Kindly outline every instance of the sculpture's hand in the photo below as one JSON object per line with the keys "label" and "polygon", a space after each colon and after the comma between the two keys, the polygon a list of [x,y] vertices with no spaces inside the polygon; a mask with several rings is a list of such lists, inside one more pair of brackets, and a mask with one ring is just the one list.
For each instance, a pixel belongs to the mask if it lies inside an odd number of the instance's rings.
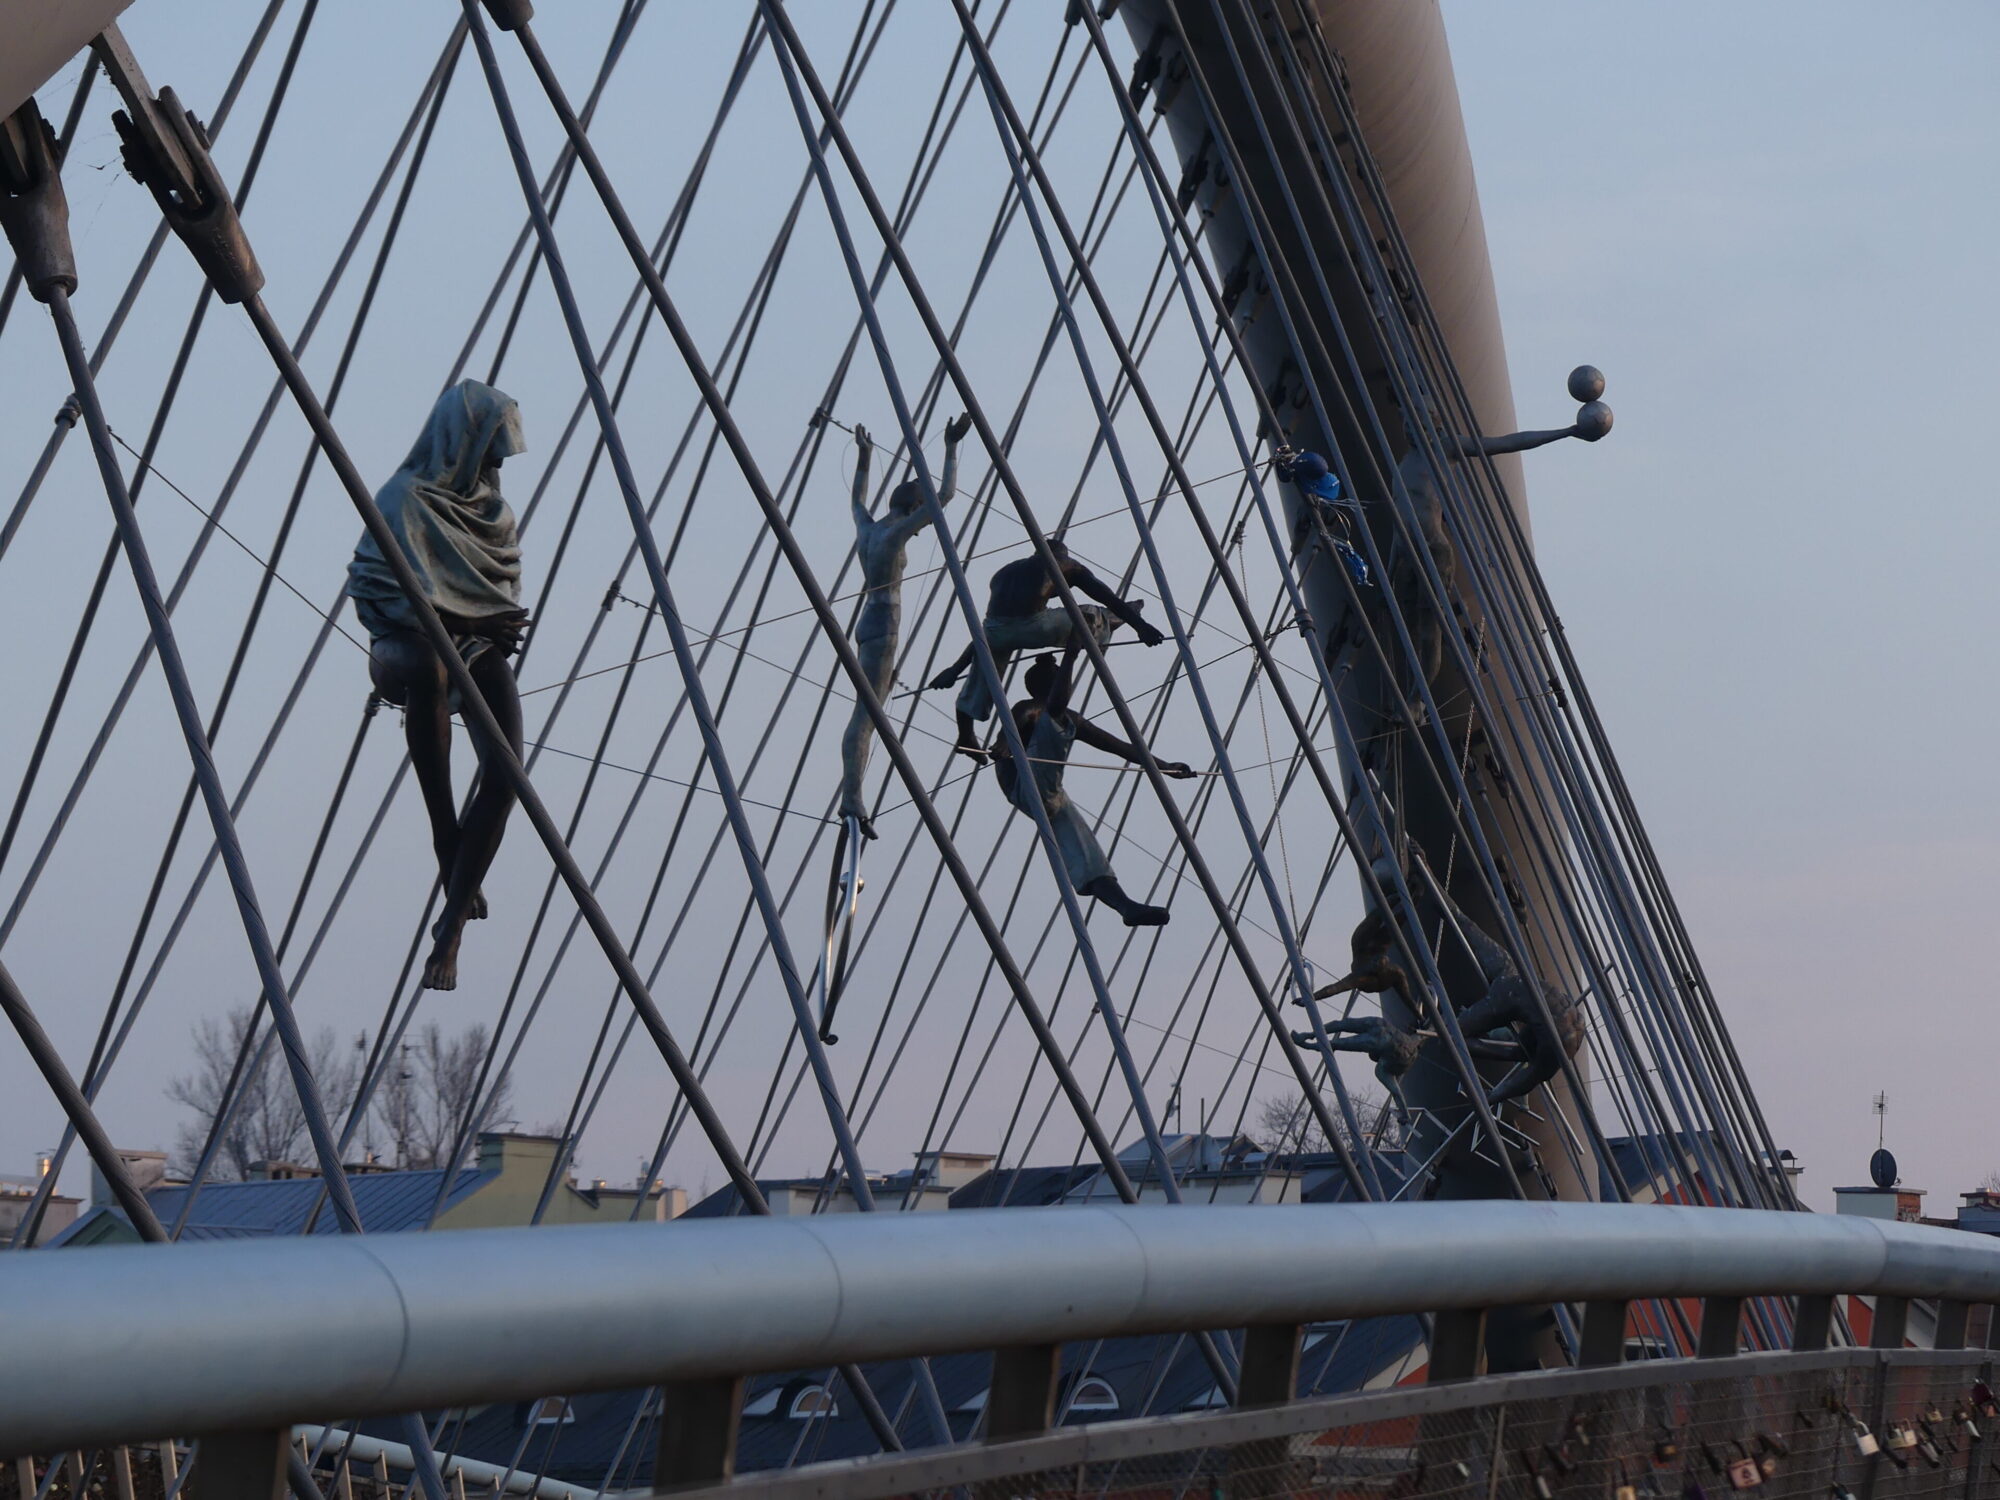
{"label": "sculpture's hand", "polygon": [[925,684],[927,690],[940,690],[949,688],[956,684],[963,672],[962,665],[955,663],[943,669]]}
{"label": "sculpture's hand", "polygon": [[1177,762],[1163,762],[1158,764],[1161,774],[1174,779],[1192,779],[1198,774],[1194,769],[1185,763]]}
{"label": "sculpture's hand", "polygon": [[1143,644],[1149,647],[1160,645],[1165,639],[1164,633],[1157,627],[1141,619],[1133,622],[1133,628],[1136,638]]}
{"label": "sculpture's hand", "polygon": [[869,449],[872,445],[872,441],[865,427],[858,422],[853,429],[853,437],[858,447],[864,450]]}
{"label": "sculpture's hand", "polygon": [[512,614],[487,617],[478,622],[473,632],[490,640],[506,657],[519,653],[524,635],[532,620],[526,609]]}

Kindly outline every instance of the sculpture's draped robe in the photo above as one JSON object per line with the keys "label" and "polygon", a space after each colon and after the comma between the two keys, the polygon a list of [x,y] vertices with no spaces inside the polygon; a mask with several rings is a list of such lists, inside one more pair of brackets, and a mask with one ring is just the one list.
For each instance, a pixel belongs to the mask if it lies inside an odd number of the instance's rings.
{"label": "sculpture's draped robe", "polygon": [[[483,475],[488,459],[516,455],[524,448],[518,407],[510,396],[468,379],[441,393],[411,454],[377,494],[376,501],[433,606],[444,616],[474,621],[520,611],[521,570],[516,519],[509,505]],[[417,617],[372,535],[364,534],[350,564],[347,592],[355,600],[356,615],[372,637],[420,629]],[[484,636],[453,634],[466,661],[494,645]]]}

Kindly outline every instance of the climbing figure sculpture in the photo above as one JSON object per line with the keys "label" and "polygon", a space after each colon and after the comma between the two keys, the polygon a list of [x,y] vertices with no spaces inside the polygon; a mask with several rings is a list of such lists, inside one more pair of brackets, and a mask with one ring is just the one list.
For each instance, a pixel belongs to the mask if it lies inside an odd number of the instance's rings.
{"label": "climbing figure sculpture", "polygon": [[[1469,952],[1486,988],[1479,999],[1455,1011],[1461,1032],[1472,1057],[1518,1063],[1487,1092],[1489,1106],[1521,1098],[1552,1079],[1582,1043],[1582,1010],[1573,997],[1523,974],[1510,953],[1477,923],[1432,879],[1425,882],[1455,929],[1446,936]],[[1395,931],[1383,908],[1366,914],[1351,936],[1352,972],[1315,992],[1315,998],[1325,999],[1354,990],[1376,993],[1395,990],[1420,1014],[1419,998],[1404,969],[1391,956]],[[1393,863],[1381,858],[1374,864],[1380,882],[1392,903],[1400,906]],[[1351,1045],[1341,1050],[1369,1051],[1365,1046]],[[1406,930],[1422,932],[1415,923]]]}
{"label": "climbing figure sculpture", "polygon": [[[1003,674],[1013,655],[1020,650],[1077,649],[1071,616],[1060,604],[1050,604],[1058,592],[1057,579],[1038,554],[1003,565],[993,576],[983,629],[998,671]],[[1123,600],[1086,567],[1073,559],[1060,539],[1048,539],[1063,581],[1098,604],[1079,606],[1079,612],[1094,638],[1102,644],[1120,621],[1131,626],[1141,643],[1155,647],[1165,636],[1142,618],[1142,601]],[[933,690],[948,688],[966,676],[956,702],[957,739],[953,749],[983,763],[987,756],[976,726],[991,717],[996,706],[975,666],[976,647],[969,643],[964,652],[926,685]]]}
{"label": "climbing figure sculpture", "polygon": [[[1123,890],[1083,815],[1067,797],[1064,781],[1070,749],[1077,740],[1137,765],[1146,763],[1147,752],[1100,729],[1068,708],[1071,675],[1067,659],[1060,664],[1053,653],[1043,653],[1029,666],[1023,681],[1030,696],[1014,704],[1012,714],[1030,763],[1024,775],[1002,744],[994,757],[994,770],[1004,792],[1019,811],[1032,820],[1034,796],[1046,813],[1073,889],[1115,910],[1129,927],[1165,925],[1169,918],[1168,909],[1135,901]],[[1160,772],[1174,778],[1192,777],[1196,772],[1179,762],[1158,762]]]}
{"label": "climbing figure sculpture", "polygon": [[[878,699],[886,700],[893,682],[901,619],[901,594],[907,543],[933,522],[917,480],[906,480],[891,492],[885,514],[878,519],[868,512],[866,501],[872,445],[864,427],[855,427],[859,450],[851,502],[865,593],[852,638],[861,665]],[[863,705],[857,702],[842,740],[843,772],[838,816],[854,823],[863,837],[876,837],[863,799],[863,779],[874,743],[874,724]],[[940,507],[951,499],[955,488],[959,445],[971,422],[964,414],[945,427],[945,454],[937,492]]]}
{"label": "climbing figure sculpture", "polygon": [[[1323,1028],[1328,1035],[1328,1049],[1365,1054],[1373,1061],[1375,1075],[1393,1102],[1403,1124],[1409,1124],[1410,1113],[1400,1084],[1435,1034],[1427,1029],[1408,1030],[1380,1017],[1350,1017],[1324,1021]],[[1319,1038],[1312,1030],[1292,1032],[1292,1041],[1300,1047],[1318,1050]]]}
{"label": "climbing figure sculpture", "polygon": [[[529,617],[522,608],[517,520],[497,486],[501,461],[524,450],[519,410],[510,396],[476,381],[466,380],[440,394],[414,448],[375,500],[515,755],[522,750],[520,696],[508,658],[517,652]],[[488,914],[480,885],[497,852],[514,797],[510,782],[493,769],[499,750],[468,720],[480,767],[476,789],[460,821],[451,778],[451,715],[459,706],[445,668],[372,536],[363,535],[350,565],[347,591],[371,640],[370,671],[377,697],[403,709],[407,745],[428,813],[444,899],[422,981],[426,988],[453,989],[464,924]]]}

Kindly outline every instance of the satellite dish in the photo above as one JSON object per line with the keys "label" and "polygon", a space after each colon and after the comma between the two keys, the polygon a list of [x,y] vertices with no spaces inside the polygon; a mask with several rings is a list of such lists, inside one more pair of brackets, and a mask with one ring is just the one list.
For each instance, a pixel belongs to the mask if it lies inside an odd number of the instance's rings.
{"label": "satellite dish", "polygon": [[1897,1163],[1892,1153],[1885,1148],[1879,1148],[1872,1156],[1870,1162],[1870,1171],[1872,1180],[1877,1187],[1884,1190],[1893,1188],[1899,1180]]}

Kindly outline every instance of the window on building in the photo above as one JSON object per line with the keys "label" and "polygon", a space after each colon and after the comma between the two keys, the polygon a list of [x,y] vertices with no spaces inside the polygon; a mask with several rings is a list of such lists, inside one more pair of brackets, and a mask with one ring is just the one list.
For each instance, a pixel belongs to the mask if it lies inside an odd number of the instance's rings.
{"label": "window on building", "polygon": [[806,1418],[818,1416],[832,1417],[840,1415],[837,1402],[829,1390],[823,1386],[809,1385],[799,1391],[791,1403],[789,1414],[792,1418]]}
{"label": "window on building", "polygon": [[531,1411],[531,1421],[537,1425],[564,1423],[572,1423],[576,1419],[566,1397],[546,1397],[535,1404]]}
{"label": "window on building", "polygon": [[1087,1377],[1078,1383],[1067,1408],[1073,1413],[1115,1413],[1120,1409],[1118,1399],[1113,1388],[1106,1380],[1096,1377]]}

